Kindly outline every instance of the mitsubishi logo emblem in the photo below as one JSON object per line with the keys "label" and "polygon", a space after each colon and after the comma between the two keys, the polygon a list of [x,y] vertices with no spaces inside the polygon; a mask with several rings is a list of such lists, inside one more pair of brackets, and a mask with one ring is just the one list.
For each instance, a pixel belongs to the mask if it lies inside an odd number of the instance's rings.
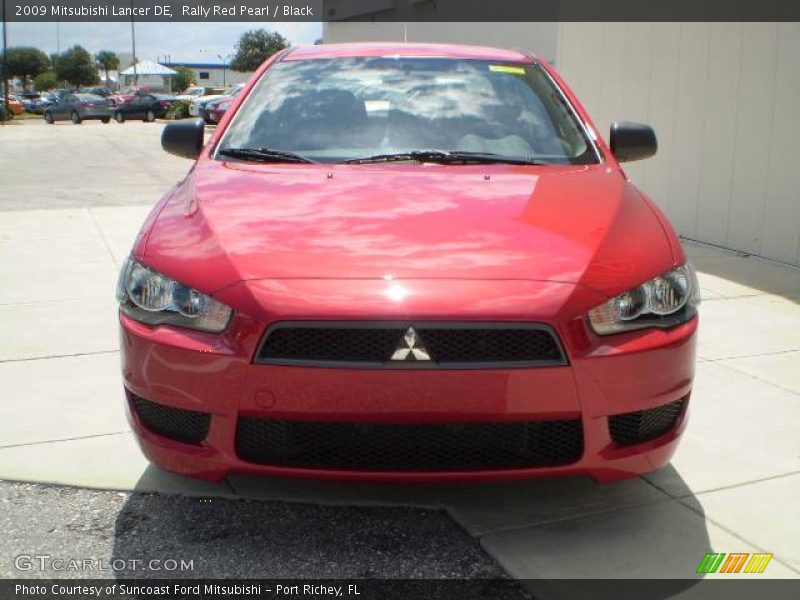
{"label": "mitsubishi logo emblem", "polygon": [[431,359],[426,349],[423,345],[414,328],[411,325],[406,331],[397,348],[391,358],[392,361],[430,361]]}

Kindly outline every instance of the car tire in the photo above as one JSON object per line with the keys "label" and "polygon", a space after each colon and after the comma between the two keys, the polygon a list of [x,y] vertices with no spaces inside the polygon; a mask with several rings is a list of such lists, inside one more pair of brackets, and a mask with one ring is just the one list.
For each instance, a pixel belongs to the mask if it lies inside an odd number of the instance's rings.
{"label": "car tire", "polygon": [[77,125],[81,124],[82,120],[79,114],[75,111],[74,110],[71,114],[71,119],[73,123],[73,124]]}
{"label": "car tire", "polygon": [[145,116],[145,121],[148,122],[153,122],[156,120],[156,116],[153,110],[148,110]]}
{"label": "car tire", "polygon": [[119,110],[115,112],[114,117],[117,123],[121,124],[125,122],[125,118],[123,113]]}
{"label": "car tire", "polygon": [[108,124],[110,121],[110,117],[105,117],[107,118],[102,118],[101,120],[103,124]]}
{"label": "car tire", "polygon": [[51,113],[49,112],[45,112],[44,115],[44,119],[47,124],[52,125],[54,124],[54,119]]}

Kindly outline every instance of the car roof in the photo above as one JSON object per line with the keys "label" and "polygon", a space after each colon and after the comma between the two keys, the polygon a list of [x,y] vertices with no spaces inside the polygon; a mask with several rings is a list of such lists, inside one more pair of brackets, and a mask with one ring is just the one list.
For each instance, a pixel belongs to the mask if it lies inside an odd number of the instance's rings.
{"label": "car roof", "polygon": [[452,44],[404,43],[347,43],[345,44],[326,44],[293,48],[281,60],[288,61],[311,59],[394,56],[409,57],[431,57],[493,60],[505,62],[519,62],[530,63],[535,57],[523,51],[502,49],[490,47]]}

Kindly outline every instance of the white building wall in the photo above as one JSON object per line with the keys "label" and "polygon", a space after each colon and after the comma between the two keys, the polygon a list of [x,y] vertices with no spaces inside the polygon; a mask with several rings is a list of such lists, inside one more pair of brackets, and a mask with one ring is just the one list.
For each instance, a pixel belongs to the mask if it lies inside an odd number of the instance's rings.
{"label": "white building wall", "polygon": [[[251,72],[240,72],[229,69],[225,69],[224,74],[222,68],[197,68],[189,66],[195,73],[196,77],[196,84],[200,86],[205,86],[220,87],[224,85],[228,86],[235,84],[246,82],[252,74]],[[208,73],[208,79],[200,79],[200,72]]]}
{"label": "white building wall", "polygon": [[625,166],[629,175],[663,207],[680,233],[686,237],[800,265],[800,170],[796,153],[800,137],[800,67],[800,23],[560,23],[556,63],[560,71],[586,107],[599,129],[606,134],[612,120],[636,120],[653,124],[659,139],[659,152],[653,159]]}

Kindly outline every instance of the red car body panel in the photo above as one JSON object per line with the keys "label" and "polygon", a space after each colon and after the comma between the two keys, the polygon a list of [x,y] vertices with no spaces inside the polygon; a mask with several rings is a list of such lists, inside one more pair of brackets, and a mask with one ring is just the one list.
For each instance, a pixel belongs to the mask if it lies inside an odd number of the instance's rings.
{"label": "red car body panel", "polygon": [[575,167],[481,166],[453,168],[441,165],[264,165],[200,160],[188,184],[180,188],[156,221],[143,259],[154,268],[210,294],[237,281],[269,278],[352,279],[373,278],[516,279],[546,280],[558,273],[559,281],[582,283],[612,296],[671,268],[676,260],[668,243],[660,243],[651,254],[636,251],[656,236],[666,239],[662,226],[634,188],[606,164]]}
{"label": "red car body panel", "polygon": [[[586,311],[686,261],[680,241],[662,213],[628,181],[603,140],[596,140],[604,162],[583,166],[454,166],[423,164],[357,165],[258,164],[217,161],[210,156],[241,103],[272,61],[378,55],[445,56],[528,63],[534,59],[519,52],[464,46],[375,44],[300,48],[280,54],[264,65],[230,107],[190,174],[157,205],[143,226],[132,253],[138,260],[235,308],[235,317],[225,333],[213,334],[166,326],[150,327],[120,314],[124,383],[130,393],[164,405],[213,414],[209,436],[199,447],[172,441],[149,431],[129,407],[129,417],[145,454],[157,464],[176,472],[213,479],[235,472],[306,477],[416,481],[515,478],[584,473],[602,482],[632,476],[663,466],[670,459],[686,423],[686,408],[673,429],[656,439],[628,447],[617,447],[610,438],[607,416],[657,407],[691,395],[697,318],[670,329],[647,329],[610,336],[596,336],[587,323]],[[557,467],[452,472],[371,472],[291,468],[247,463],[237,456],[234,443],[237,420],[241,414],[285,419],[387,423],[432,423],[581,418],[586,446],[580,461]],[[271,323],[301,320],[361,320],[535,322],[548,324],[559,335],[569,366],[527,369],[429,370],[338,369],[252,364],[258,345]],[[544,65],[590,130],[595,130],[585,111],[551,67]]]}

